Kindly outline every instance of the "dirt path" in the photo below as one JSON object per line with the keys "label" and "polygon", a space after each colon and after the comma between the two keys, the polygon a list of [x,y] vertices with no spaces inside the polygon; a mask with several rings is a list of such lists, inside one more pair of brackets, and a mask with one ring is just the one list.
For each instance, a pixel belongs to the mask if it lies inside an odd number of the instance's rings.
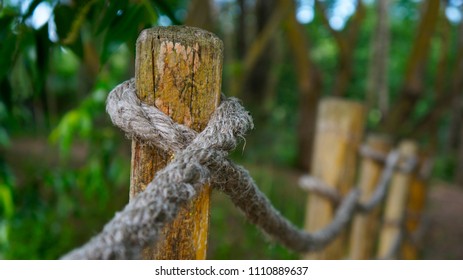
{"label": "dirt path", "polygon": [[424,245],[423,256],[424,259],[463,259],[463,188],[441,184],[432,187],[429,198],[429,204],[428,213],[430,220],[430,225],[426,233],[423,244]]}

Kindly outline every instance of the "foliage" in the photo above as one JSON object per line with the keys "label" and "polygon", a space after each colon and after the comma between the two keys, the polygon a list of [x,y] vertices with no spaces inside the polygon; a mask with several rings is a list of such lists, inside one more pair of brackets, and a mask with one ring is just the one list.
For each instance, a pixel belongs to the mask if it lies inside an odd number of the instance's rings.
{"label": "foliage", "polygon": [[[0,38],[2,42],[0,49],[0,89],[2,93],[0,103],[0,143],[6,151],[10,141],[9,135],[22,136],[32,143],[28,146],[42,145],[49,146],[43,135],[49,133],[50,150],[57,145],[60,156],[31,150],[33,163],[15,162],[10,152],[0,158],[0,258],[56,258],[66,251],[89,238],[108,219],[127,202],[127,189],[129,174],[129,163],[127,159],[127,149],[122,149],[120,133],[110,125],[104,111],[106,95],[118,82],[132,75],[135,40],[142,29],[155,25],[160,16],[171,17],[171,22],[178,22],[171,11],[171,3],[142,1],[141,5],[131,1],[46,1],[34,0],[26,3],[6,1],[0,12]],[[42,25],[37,24],[37,17],[48,15],[45,10],[50,9],[50,18]],[[16,183],[10,165],[16,170],[15,174],[23,179]],[[89,210],[82,205],[93,205]],[[81,230],[83,224],[86,228],[85,232]],[[37,165],[40,160],[45,165]]]}

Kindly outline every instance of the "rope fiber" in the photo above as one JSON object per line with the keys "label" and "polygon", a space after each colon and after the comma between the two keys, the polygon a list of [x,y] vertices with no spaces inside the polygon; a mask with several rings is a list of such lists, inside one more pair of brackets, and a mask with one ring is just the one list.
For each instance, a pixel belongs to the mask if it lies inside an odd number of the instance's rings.
{"label": "rope fiber", "polygon": [[[325,228],[311,234],[299,229],[277,211],[268,199],[259,189],[246,169],[234,163],[226,157],[237,146],[239,139],[243,139],[247,131],[253,128],[252,118],[237,99],[222,97],[221,103],[212,116],[207,126],[202,132],[198,133],[183,125],[177,123],[153,106],[149,106],[141,102],[136,95],[135,83],[133,78],[119,85],[109,93],[107,100],[107,111],[113,123],[124,131],[129,138],[142,140],[165,151],[174,151],[175,158],[163,169],[156,173],[144,192],[138,194],[104,226],[103,230],[82,246],[64,255],[61,259],[138,259],[143,247],[156,243],[165,224],[173,220],[181,207],[195,196],[205,183],[210,183],[214,189],[219,190],[228,195],[233,203],[242,211],[249,221],[255,224],[276,241],[297,252],[307,252],[322,249],[340,233],[350,221],[355,211],[372,208],[384,195],[388,179],[384,177],[371,201],[362,207],[359,203],[360,190],[354,189],[342,199],[338,196],[339,205],[332,223]],[[393,165],[390,155],[387,166]],[[389,167],[384,172],[392,172]]]}

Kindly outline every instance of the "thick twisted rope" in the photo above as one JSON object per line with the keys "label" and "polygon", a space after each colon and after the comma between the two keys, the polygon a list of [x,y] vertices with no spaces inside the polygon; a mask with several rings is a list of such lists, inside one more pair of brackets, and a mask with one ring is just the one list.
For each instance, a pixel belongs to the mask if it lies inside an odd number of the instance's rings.
{"label": "thick twisted rope", "polygon": [[[209,166],[217,162],[223,161],[228,152],[236,147],[238,138],[242,137],[253,126],[251,118],[235,98],[223,101],[214,113],[207,127],[198,135],[183,150],[179,149],[173,161],[162,170],[157,173],[144,192],[138,195],[104,227],[103,231],[91,239],[88,243],[64,256],[63,259],[129,259],[138,258],[143,247],[156,241],[164,224],[174,219],[181,206],[194,197],[200,187],[206,183],[210,176]],[[184,146],[189,139],[183,135],[175,133],[168,125],[169,120],[154,110],[148,110],[141,106],[134,93],[134,81],[130,80],[117,87],[111,92],[107,104],[107,109],[116,125],[125,127],[127,132],[143,139],[151,139],[156,145],[163,136],[172,141],[174,147]],[[185,131],[185,127],[171,126],[174,130]],[[145,128],[140,122],[150,126],[151,130]],[[128,118],[119,119],[118,114]],[[143,109],[136,111],[136,105]]]}
{"label": "thick twisted rope", "polygon": [[217,180],[213,185],[214,188],[222,191],[230,197],[235,206],[242,210],[248,220],[258,226],[274,239],[288,248],[298,252],[305,252],[319,250],[323,248],[333,240],[344,228],[351,219],[360,194],[359,190],[354,190],[349,193],[339,206],[332,222],[325,228],[314,233],[308,233],[299,229],[286,219],[276,210],[268,199],[259,189],[248,172],[243,167],[236,165],[227,159],[217,172],[223,172],[229,176],[229,180],[224,184]]}
{"label": "thick twisted rope", "polygon": [[230,196],[231,200],[243,211],[247,218],[276,240],[291,249],[300,252],[316,250],[324,247],[339,234],[352,217],[360,194],[357,189],[349,193],[340,205],[332,223],[325,228],[314,233],[308,233],[298,229],[275,209],[265,195],[260,191],[247,171],[225,158],[230,150],[236,147],[238,139],[242,138],[247,131],[253,127],[252,119],[235,98],[223,99],[221,104],[212,116],[208,126],[199,134],[184,126],[175,123],[156,108],[144,105],[136,96],[133,79],[116,87],[110,94],[107,101],[107,110],[114,124],[126,132],[129,137],[142,139],[166,151],[171,150],[175,152],[175,159],[156,175],[145,191],[139,194],[104,227],[103,231],[91,239],[88,243],[64,256],[63,259],[121,259],[138,258],[142,247],[156,242],[164,225],[175,218],[181,206],[194,197],[200,187],[209,181],[215,189],[219,189]]}

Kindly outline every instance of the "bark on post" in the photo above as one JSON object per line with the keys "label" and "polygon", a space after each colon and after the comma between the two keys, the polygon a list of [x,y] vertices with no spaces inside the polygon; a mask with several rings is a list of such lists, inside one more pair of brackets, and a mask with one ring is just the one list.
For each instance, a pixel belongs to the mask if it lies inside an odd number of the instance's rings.
{"label": "bark on post", "polygon": [[[381,259],[392,257],[396,257],[390,255],[391,251],[395,246],[397,241],[401,234],[403,219],[410,186],[413,175],[412,173],[406,173],[402,170],[397,170],[394,174],[391,183],[385,206],[383,222],[380,234],[378,252],[377,257]],[[401,163],[412,158],[417,156],[417,146],[414,141],[405,140],[400,143],[399,147],[399,151],[401,159]]]}
{"label": "bark on post", "polygon": [[[337,189],[341,194],[345,195],[354,184],[355,170],[358,147],[363,135],[364,121],[365,111],[363,106],[359,103],[348,101],[338,98],[330,98],[324,100],[320,103],[317,119],[314,149],[314,155],[312,159],[312,175],[322,180],[329,185]],[[334,214],[335,208],[333,204],[324,198],[314,195],[310,195],[308,201],[306,214],[305,229],[311,232],[321,229],[331,222]],[[343,234],[322,251],[305,255],[304,257],[308,259],[340,259],[344,257]]]}
{"label": "bark on post", "polygon": [[425,157],[420,157],[419,172],[414,173],[410,187],[410,192],[407,203],[405,221],[405,229],[408,238],[405,239],[402,246],[402,255],[403,259],[413,260],[418,258],[418,244],[416,244],[419,240],[411,238],[418,238],[414,235],[421,225],[422,227],[423,219],[423,213],[426,203],[426,181],[428,173],[425,169],[428,169],[427,163],[429,164]]}
{"label": "bark on post", "polygon": [[[188,126],[197,131],[204,129],[211,115],[218,105],[220,101],[223,47],[221,40],[211,33],[197,28],[182,26],[172,26],[170,27],[160,27],[144,30],[140,35],[137,41],[136,60],[136,82],[137,94],[141,101],[158,108],[168,115],[175,121]],[[210,187],[206,185],[202,192],[188,205],[182,209],[176,219],[164,229],[164,236],[157,245],[144,249],[143,257],[147,259],[205,259],[206,255],[209,218],[209,205]],[[141,141],[132,141],[131,181],[130,192],[131,198],[145,189],[147,184],[151,181],[155,173],[166,165],[175,155],[171,153],[166,153]]]}
{"label": "bark on post", "polygon": [[[373,256],[373,248],[377,239],[379,214],[380,214],[379,207],[378,207],[367,214],[360,213],[355,216],[353,220],[350,239],[350,246],[349,259],[371,259]],[[384,167],[384,163],[379,162],[371,158],[364,157],[361,163],[360,176],[358,185],[361,191],[360,201],[366,203],[374,192]],[[387,137],[378,135],[369,135],[366,145],[373,150],[386,155],[391,150],[391,143]]]}

